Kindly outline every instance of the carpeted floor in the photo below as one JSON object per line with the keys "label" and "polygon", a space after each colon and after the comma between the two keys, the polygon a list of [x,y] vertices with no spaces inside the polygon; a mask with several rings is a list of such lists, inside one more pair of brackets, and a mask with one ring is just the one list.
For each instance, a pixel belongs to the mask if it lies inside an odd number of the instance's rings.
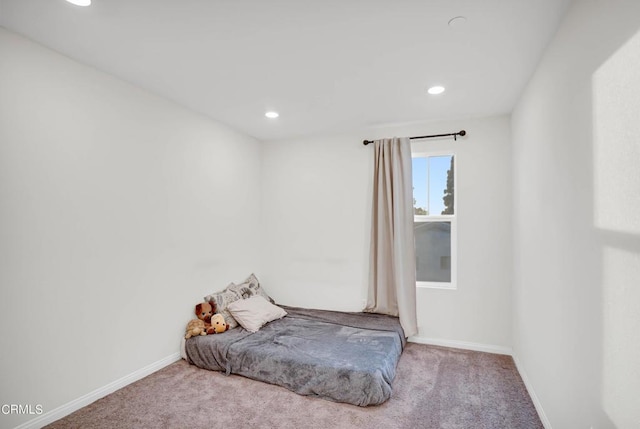
{"label": "carpeted floor", "polygon": [[542,425],[511,357],[499,355],[409,343],[399,361],[392,399],[381,405],[365,408],[297,395],[281,387],[200,369],[180,361],[95,402],[52,424],[46,428],[218,428],[222,429],[249,428],[367,428],[484,429],[543,429]]}

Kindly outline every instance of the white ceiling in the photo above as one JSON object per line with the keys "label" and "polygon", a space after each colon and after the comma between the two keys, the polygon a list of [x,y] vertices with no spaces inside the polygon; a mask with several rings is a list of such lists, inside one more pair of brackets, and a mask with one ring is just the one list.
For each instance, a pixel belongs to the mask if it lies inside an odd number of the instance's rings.
{"label": "white ceiling", "polygon": [[[107,72],[263,140],[281,139],[304,135],[339,132],[362,127],[510,113],[571,0],[113,0],[93,0],[92,7],[80,8],[61,0],[0,0],[0,24],[81,62]],[[426,89],[436,83],[448,87],[441,96],[426,96]],[[448,27],[449,19],[462,15],[468,19],[462,27]],[[263,117],[266,110],[277,110],[281,117],[273,121]]]}

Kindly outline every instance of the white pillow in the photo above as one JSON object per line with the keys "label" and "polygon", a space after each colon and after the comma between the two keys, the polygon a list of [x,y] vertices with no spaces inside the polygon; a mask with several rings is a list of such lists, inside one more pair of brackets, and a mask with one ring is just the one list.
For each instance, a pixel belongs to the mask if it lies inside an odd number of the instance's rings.
{"label": "white pillow", "polygon": [[272,304],[260,295],[257,295],[250,298],[238,300],[229,304],[227,308],[242,327],[248,331],[253,332],[257,332],[262,326],[271,321],[282,318],[287,314],[285,310],[277,306]]}

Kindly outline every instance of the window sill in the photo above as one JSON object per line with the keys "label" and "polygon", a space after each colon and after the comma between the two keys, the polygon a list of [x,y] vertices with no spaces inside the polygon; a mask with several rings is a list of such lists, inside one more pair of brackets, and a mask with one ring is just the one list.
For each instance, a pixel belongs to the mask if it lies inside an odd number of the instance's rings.
{"label": "window sill", "polygon": [[428,282],[416,282],[416,288],[431,289],[453,290],[457,290],[457,286],[453,283],[448,283]]}

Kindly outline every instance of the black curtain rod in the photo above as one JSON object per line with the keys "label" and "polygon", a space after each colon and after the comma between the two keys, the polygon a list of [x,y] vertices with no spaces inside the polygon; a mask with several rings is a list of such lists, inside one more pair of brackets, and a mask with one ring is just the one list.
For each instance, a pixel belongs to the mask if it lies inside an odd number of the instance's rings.
{"label": "black curtain rod", "polygon": [[[466,135],[466,131],[465,130],[461,130],[461,131],[454,133],[442,134],[419,136],[410,137],[409,139],[411,140],[418,139],[422,139],[433,138],[442,137],[453,136],[455,141],[456,139],[457,141],[457,136],[461,136],[461,137]],[[362,144],[367,145],[375,142],[372,140],[364,140]]]}

